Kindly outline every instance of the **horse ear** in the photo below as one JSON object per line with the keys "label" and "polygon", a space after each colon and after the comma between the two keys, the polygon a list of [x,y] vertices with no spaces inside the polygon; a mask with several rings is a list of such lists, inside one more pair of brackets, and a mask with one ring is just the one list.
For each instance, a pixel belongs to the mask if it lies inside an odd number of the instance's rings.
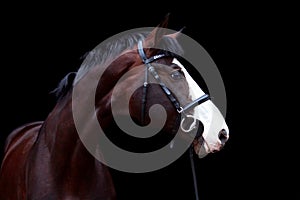
{"label": "horse ear", "polygon": [[144,46],[145,48],[149,48],[153,47],[157,44],[158,44],[160,40],[166,33],[166,29],[168,25],[169,17],[170,14],[168,13],[165,17],[163,21],[151,31],[149,35],[145,38],[144,42]]}
{"label": "horse ear", "polygon": [[186,28],[184,26],[183,28],[176,32],[171,34],[165,35],[168,37],[172,37],[170,38],[177,39],[178,38],[183,30],[184,29]]}

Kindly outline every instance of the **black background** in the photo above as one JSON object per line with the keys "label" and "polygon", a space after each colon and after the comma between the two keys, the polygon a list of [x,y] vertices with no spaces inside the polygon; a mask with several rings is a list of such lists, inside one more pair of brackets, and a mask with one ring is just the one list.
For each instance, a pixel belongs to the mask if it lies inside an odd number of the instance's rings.
{"label": "black background", "polygon": [[[1,113],[2,117],[0,134],[1,148],[6,137],[14,128],[25,123],[40,120],[44,120],[55,104],[55,98],[49,93],[68,72],[77,70],[81,63],[81,56],[109,37],[122,31],[134,28],[156,26],[166,14],[170,13],[169,29],[177,30],[185,26],[184,33],[191,37],[204,47],[216,64],[223,78],[227,94],[228,106],[226,119],[230,129],[231,137],[223,151],[208,156],[200,160],[195,160],[197,171],[200,199],[230,199],[259,198],[282,194],[289,195],[281,189],[282,178],[288,176],[279,173],[271,163],[280,157],[280,151],[274,153],[272,148],[267,148],[270,144],[268,139],[274,132],[274,121],[270,121],[269,102],[265,97],[272,95],[273,90],[269,70],[269,64],[263,59],[267,57],[267,46],[273,41],[270,37],[270,31],[278,18],[270,12],[269,6],[255,5],[206,5],[199,3],[164,5],[160,2],[135,4],[128,2],[122,5],[116,2],[111,5],[104,5],[84,3],[64,5],[58,4],[19,4],[2,6],[1,26]],[[178,162],[159,171],[146,174],[131,174],[115,172],[117,192],[125,199],[144,199],[148,197],[186,197],[178,199],[193,199],[193,189],[191,173],[187,157],[183,156]]]}

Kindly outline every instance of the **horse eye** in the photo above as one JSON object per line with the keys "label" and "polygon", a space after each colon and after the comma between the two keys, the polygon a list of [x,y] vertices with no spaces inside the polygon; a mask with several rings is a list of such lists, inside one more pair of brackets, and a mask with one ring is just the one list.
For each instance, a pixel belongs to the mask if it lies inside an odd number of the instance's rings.
{"label": "horse eye", "polygon": [[171,77],[176,80],[182,79],[183,78],[183,74],[181,70],[175,70],[177,71],[173,71],[171,74]]}

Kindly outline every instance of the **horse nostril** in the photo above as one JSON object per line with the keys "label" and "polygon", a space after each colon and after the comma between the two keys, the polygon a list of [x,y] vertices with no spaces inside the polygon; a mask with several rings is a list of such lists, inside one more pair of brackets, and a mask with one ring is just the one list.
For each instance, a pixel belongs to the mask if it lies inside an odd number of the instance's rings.
{"label": "horse nostril", "polygon": [[222,145],[224,145],[228,139],[228,134],[226,130],[224,129],[222,129],[219,133],[219,138],[220,140]]}

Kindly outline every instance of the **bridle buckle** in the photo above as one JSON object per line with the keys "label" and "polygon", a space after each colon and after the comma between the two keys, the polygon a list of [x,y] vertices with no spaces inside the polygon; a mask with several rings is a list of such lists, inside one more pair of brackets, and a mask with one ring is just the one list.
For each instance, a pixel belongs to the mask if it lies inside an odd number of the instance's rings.
{"label": "bridle buckle", "polygon": [[180,115],[184,110],[184,109],[181,105],[177,110],[177,111]]}

